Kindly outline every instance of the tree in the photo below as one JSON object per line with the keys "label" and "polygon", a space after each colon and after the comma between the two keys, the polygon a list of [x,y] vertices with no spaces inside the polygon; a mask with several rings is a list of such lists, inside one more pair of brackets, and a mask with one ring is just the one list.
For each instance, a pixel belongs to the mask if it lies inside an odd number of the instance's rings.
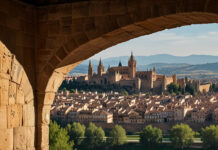
{"label": "tree", "polygon": [[126,96],[130,95],[129,94],[126,90],[122,90],[121,93],[121,95]]}
{"label": "tree", "polygon": [[140,134],[140,143],[144,145],[144,146],[150,148],[148,149],[153,149],[159,145],[162,141],[162,133],[161,129],[154,127],[151,126],[151,125],[147,125],[149,126],[146,126]]}
{"label": "tree", "polygon": [[[175,83],[172,83],[168,85],[167,88],[169,93],[171,94],[176,93],[176,95],[179,91],[179,85]],[[181,91],[180,90],[180,92],[181,92]]]}
{"label": "tree", "polygon": [[196,90],[192,85],[188,84],[187,84],[185,88],[185,91],[191,94],[192,95],[196,95]]}
{"label": "tree", "polygon": [[119,125],[115,125],[115,127],[110,131],[109,135],[108,140],[107,142],[112,146],[117,145],[121,145],[125,143],[127,139],[126,133],[125,129],[121,126]]}
{"label": "tree", "polygon": [[214,83],[213,83],[210,88],[211,91],[214,92],[218,92],[218,85]]}
{"label": "tree", "polygon": [[104,131],[101,127],[97,127],[95,124],[91,123],[90,122],[88,128],[86,128],[85,133],[86,138],[85,139],[83,145],[85,149],[95,149],[97,147],[101,146],[103,144],[105,135]]}
{"label": "tree", "polygon": [[70,140],[73,140],[75,144],[75,147],[78,148],[78,147],[82,142],[85,135],[85,126],[80,124],[80,123],[73,122],[75,123],[71,124],[73,125],[69,124],[67,126],[68,133],[70,137]]}
{"label": "tree", "polygon": [[178,124],[174,126],[173,126],[170,133],[170,138],[172,142],[172,144],[174,148],[183,149],[190,146],[193,142],[194,137],[194,133],[192,129],[186,124]]}
{"label": "tree", "polygon": [[83,93],[84,91],[85,90],[80,90],[79,93]]}
{"label": "tree", "polygon": [[70,137],[68,135],[67,130],[62,128],[55,122],[52,122],[51,120],[49,131],[50,132],[49,135],[49,141],[50,145],[49,149],[52,150],[72,150],[73,148],[73,146],[74,144],[72,140],[70,143],[69,139]]}
{"label": "tree", "polygon": [[202,140],[205,148],[211,150],[218,150],[218,125],[214,126],[216,125],[211,125],[211,126],[204,128],[203,127],[201,134],[202,132]]}
{"label": "tree", "polygon": [[75,89],[71,89],[70,92],[71,93],[76,93],[76,90]]}

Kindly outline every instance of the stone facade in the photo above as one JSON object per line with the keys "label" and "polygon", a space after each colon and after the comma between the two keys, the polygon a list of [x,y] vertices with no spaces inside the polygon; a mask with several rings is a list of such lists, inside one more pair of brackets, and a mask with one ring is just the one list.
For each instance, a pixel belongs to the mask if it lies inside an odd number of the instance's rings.
{"label": "stone facade", "polygon": [[0,42],[0,102],[0,115],[1,119],[0,124],[0,150],[26,149],[32,150],[35,149],[35,117],[34,102],[33,91],[31,85],[23,68],[19,63],[14,55],[10,53],[4,45]]}
{"label": "stone facade", "polygon": [[157,74],[155,68],[153,70],[147,71],[137,71],[136,68],[136,61],[132,53],[128,62],[128,66],[122,66],[121,62],[120,61],[117,67],[109,67],[105,73],[104,68],[102,61],[100,60],[99,62],[97,75],[93,70],[92,65],[90,60],[88,71],[88,83],[93,85],[93,84],[106,86],[109,84],[116,84],[122,87],[123,86],[129,86],[138,91],[151,91],[160,93],[166,90],[168,85],[171,83],[177,83],[177,80],[176,75],[171,76],[161,75]]}

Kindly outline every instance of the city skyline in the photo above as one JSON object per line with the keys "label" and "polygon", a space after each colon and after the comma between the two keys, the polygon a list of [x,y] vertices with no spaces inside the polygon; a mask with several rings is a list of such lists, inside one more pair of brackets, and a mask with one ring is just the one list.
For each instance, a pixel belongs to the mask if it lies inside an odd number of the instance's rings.
{"label": "city skyline", "polygon": [[159,54],[168,54],[176,56],[183,56],[196,55],[194,54],[201,55],[214,55],[218,56],[218,45],[216,44],[218,41],[218,24],[204,24],[200,25],[192,25],[166,30],[132,39],[126,42],[121,43],[104,50],[93,56],[89,59],[97,59],[101,58],[103,59],[111,57],[128,56],[133,50],[134,56],[147,56]]}

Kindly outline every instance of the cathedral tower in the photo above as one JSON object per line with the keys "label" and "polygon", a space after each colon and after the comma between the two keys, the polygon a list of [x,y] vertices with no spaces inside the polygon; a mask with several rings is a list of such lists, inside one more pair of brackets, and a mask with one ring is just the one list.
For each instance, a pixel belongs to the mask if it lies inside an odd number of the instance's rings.
{"label": "cathedral tower", "polygon": [[100,59],[98,67],[98,75],[101,76],[102,76],[102,75],[104,71],[104,67],[102,63],[101,59]]}
{"label": "cathedral tower", "polygon": [[133,55],[133,54],[132,52],[129,60],[128,63],[129,71],[129,75],[132,80],[133,79],[135,78],[136,70],[136,61]]}
{"label": "cathedral tower", "polygon": [[122,64],[120,60],[118,66],[118,67],[122,67]]}
{"label": "cathedral tower", "polygon": [[89,64],[88,73],[88,77],[90,80],[93,75],[93,69],[92,64],[90,59]]}
{"label": "cathedral tower", "polygon": [[175,73],[173,76],[173,83],[177,83],[177,77]]}

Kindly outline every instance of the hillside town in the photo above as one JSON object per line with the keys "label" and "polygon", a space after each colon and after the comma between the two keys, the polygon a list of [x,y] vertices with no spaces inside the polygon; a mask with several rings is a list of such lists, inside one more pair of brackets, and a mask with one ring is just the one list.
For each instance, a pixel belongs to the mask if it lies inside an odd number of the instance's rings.
{"label": "hillside town", "polygon": [[157,123],[178,122],[183,122],[202,123],[207,122],[214,123],[218,123],[218,94],[211,94],[201,95],[193,97],[192,95],[168,96],[152,95],[140,93],[137,95],[124,96],[116,92],[105,93],[91,92],[85,92],[79,93],[76,91],[75,93],[71,93],[68,91],[63,91],[56,94],[54,102],[52,106],[51,113],[51,119],[62,121],[71,122],[79,122],[84,123],[93,122],[109,124],[112,123],[135,124]]}
{"label": "hillside town", "polygon": [[172,83],[178,84],[180,87],[184,89],[187,84],[191,85],[192,86],[198,91],[203,92],[203,91],[208,92],[211,85],[210,83],[206,82],[200,82],[200,80],[191,80],[186,77],[184,78],[177,78],[176,74],[169,76],[162,74],[157,74],[156,70],[155,68],[145,71],[137,71],[136,67],[137,63],[134,56],[133,57],[133,53],[131,53],[131,55],[128,61],[128,66],[123,66],[120,60],[118,66],[108,67],[109,68],[105,71],[103,63],[101,59],[100,59],[97,73],[94,72],[93,67],[91,61],[89,62],[88,73],[87,75],[77,76],[70,76],[66,77],[67,82],[71,81],[79,83],[79,85],[96,86],[100,86],[104,89],[109,86],[114,85],[121,87],[119,88],[123,88],[127,87],[131,89],[135,92],[151,92],[156,94],[160,94],[166,91],[168,86]]}

